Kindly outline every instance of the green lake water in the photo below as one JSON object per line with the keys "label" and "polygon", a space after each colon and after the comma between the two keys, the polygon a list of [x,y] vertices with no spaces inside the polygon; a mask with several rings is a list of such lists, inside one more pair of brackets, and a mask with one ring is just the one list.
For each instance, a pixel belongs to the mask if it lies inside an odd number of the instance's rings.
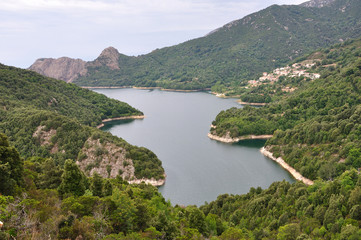
{"label": "green lake water", "polygon": [[264,144],[264,140],[248,140],[233,144],[222,143],[212,140],[207,137],[212,122],[220,111],[233,107],[242,107],[233,99],[222,99],[205,92],[195,92],[190,93],[153,90],[121,89],[92,89],[98,93],[102,93],[109,97],[123,101],[140,110],[146,115],[145,119],[137,120],[126,120],[107,123],[102,129],[122,138],[134,145],[146,147],[154,152],[162,162],[167,176],[165,185],[158,188],[164,197],[173,204],[188,205],[192,204],[199,205],[216,199],[218,195],[226,193],[231,194],[240,194],[247,193],[251,187],[258,187],[267,188],[272,182],[286,180],[294,183],[292,176],[275,162],[263,156],[259,150]]}

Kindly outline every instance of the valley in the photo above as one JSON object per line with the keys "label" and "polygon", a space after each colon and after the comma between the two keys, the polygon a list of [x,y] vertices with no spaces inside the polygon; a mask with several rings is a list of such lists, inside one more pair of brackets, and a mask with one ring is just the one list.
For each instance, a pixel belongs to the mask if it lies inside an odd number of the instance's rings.
{"label": "valley", "polygon": [[[126,56],[113,47],[105,48],[96,59],[88,61],[67,57],[38,59],[27,70],[0,64],[0,239],[92,239],[96,240],[205,239],[215,240],[244,239],[260,240],[361,239],[361,2],[357,0],[312,0],[299,5],[273,5],[227,24],[202,37],[137,56]],[[78,19],[71,22],[70,32],[77,28],[82,16],[89,20],[96,10],[111,15],[121,10],[121,4],[101,1],[68,2],[52,4],[46,1],[37,6],[22,4],[28,13],[26,22],[7,24],[8,17],[20,10],[9,2],[0,3],[0,10],[5,20],[4,40],[24,28],[35,31],[42,12],[46,15],[46,25],[53,26],[54,17],[62,16],[62,23],[68,19],[57,10],[64,11],[71,5]],[[102,36],[102,44],[114,42],[103,30],[92,34]],[[96,30],[97,24],[110,23],[97,18],[89,28]],[[81,36],[75,34],[70,38],[67,34],[65,44]],[[136,14],[131,6],[126,14]],[[35,9],[38,16],[28,18]],[[28,35],[24,34],[23,38],[30,42]],[[54,40],[63,38],[60,33]]]}

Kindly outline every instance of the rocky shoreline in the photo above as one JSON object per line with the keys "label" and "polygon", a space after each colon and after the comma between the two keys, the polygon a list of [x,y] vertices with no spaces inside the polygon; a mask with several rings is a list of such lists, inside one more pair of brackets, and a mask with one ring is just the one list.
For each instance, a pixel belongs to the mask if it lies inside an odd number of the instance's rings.
{"label": "rocky shoreline", "polygon": [[152,178],[153,179],[144,179],[146,178],[139,179],[129,180],[128,183],[131,184],[139,184],[143,183],[152,185],[153,186],[158,187],[164,185],[166,180],[166,176],[164,173],[164,179],[162,179],[156,180]]}
{"label": "rocky shoreline", "polygon": [[267,139],[272,138],[273,135],[252,135],[244,136],[236,138],[231,138],[230,136],[222,137],[217,136],[210,133],[208,133],[208,137],[211,139],[225,143],[234,143],[238,142],[242,140],[260,139]]}
{"label": "rocky shoreline", "polygon": [[240,100],[237,101],[237,102],[242,105],[258,106],[264,106],[268,104],[266,103],[256,103],[248,102],[244,102]]}
{"label": "rocky shoreline", "polygon": [[[263,155],[273,160],[279,164],[291,174],[296,180],[301,181],[307,185],[312,185],[313,181],[303,176],[288,164],[280,157],[277,158],[273,156],[273,153],[269,151],[264,147],[263,146],[260,150],[260,151]],[[231,138],[230,136],[222,137],[217,136],[210,133],[208,133],[208,137],[211,139],[225,143],[235,143],[242,140],[253,139],[268,139],[272,137],[274,135],[253,135],[245,136],[237,138]]]}
{"label": "rocky shoreline", "polygon": [[303,176],[288,164],[280,157],[277,158],[273,156],[273,153],[269,151],[264,147],[263,146],[260,150],[261,153],[265,156],[275,161],[279,164],[291,174],[296,180],[301,181],[307,185],[313,185],[313,181]]}
{"label": "rocky shoreline", "polygon": [[143,119],[146,117],[143,115],[137,115],[133,116],[128,116],[113,118],[106,119],[102,120],[102,124],[101,124],[97,126],[98,129],[104,127],[104,123],[118,120],[134,119]]}

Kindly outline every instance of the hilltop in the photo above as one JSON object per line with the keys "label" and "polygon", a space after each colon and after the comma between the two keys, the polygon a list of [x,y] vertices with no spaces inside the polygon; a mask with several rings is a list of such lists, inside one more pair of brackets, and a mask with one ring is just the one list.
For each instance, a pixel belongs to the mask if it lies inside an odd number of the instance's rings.
{"label": "hilltop", "polygon": [[82,89],[74,84],[68,84],[62,81],[45,77],[32,71],[0,65],[0,132],[5,133],[9,138],[9,142],[19,150],[21,156],[27,158],[35,156],[54,159],[56,165],[63,166],[66,159],[70,159],[78,164],[82,171],[90,177],[95,171],[102,176],[114,178],[119,175],[130,181],[140,179],[164,180],[164,171],[159,160],[155,154],[147,149],[130,145],[122,139],[111,135],[96,128],[104,120],[115,118],[139,118],[144,117],[142,112],[124,103],[86,89]]}

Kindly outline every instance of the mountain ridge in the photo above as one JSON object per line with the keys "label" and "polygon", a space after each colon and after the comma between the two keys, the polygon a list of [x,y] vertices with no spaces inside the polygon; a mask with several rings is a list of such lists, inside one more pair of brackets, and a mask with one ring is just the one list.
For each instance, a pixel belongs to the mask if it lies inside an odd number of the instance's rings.
{"label": "mountain ridge", "polygon": [[219,81],[228,85],[235,84],[239,85],[250,79],[257,77],[261,72],[269,71],[287,63],[292,60],[316,49],[361,36],[361,19],[360,15],[361,5],[358,0],[337,0],[320,8],[295,5],[273,5],[265,9],[229,23],[205,36],[170,47],[155,50],[150,53],[134,57],[122,55],[118,58],[118,69],[112,69],[107,65],[86,65],[87,73],[83,75],[79,74],[73,82],[82,86],[122,86],[155,87],[189,90],[210,88]]}

